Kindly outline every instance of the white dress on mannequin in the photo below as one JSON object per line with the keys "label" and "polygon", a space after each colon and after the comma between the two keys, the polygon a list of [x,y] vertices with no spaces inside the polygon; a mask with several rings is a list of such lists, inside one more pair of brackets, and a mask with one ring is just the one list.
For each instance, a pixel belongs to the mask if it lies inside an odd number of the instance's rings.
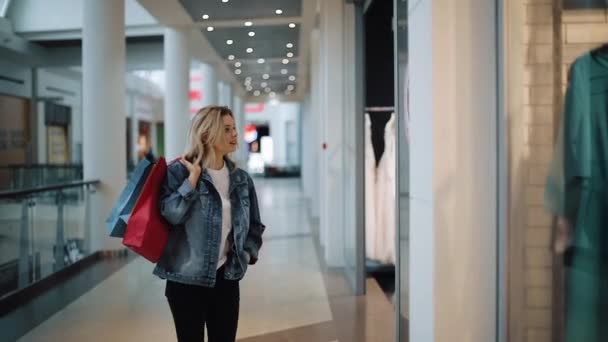
{"label": "white dress on mannequin", "polygon": [[377,260],[386,263],[394,264],[396,260],[395,253],[396,236],[395,215],[396,191],[396,143],[395,139],[396,129],[396,117],[393,113],[385,128],[385,149],[379,163],[377,172],[376,205],[377,209],[376,214],[376,224],[377,228],[376,243],[376,252],[378,256]]}
{"label": "white dress on mannequin", "polygon": [[378,233],[376,215],[376,187],[377,175],[376,162],[371,137],[371,120],[369,114],[365,113],[365,200],[366,248],[366,255],[368,259],[378,260],[377,250],[376,246],[378,238]]}

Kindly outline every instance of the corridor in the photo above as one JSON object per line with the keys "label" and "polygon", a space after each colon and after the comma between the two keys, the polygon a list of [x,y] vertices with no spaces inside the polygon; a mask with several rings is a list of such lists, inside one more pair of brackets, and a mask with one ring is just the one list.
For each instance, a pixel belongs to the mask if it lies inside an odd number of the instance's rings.
{"label": "corridor", "polygon": [[[249,342],[268,341],[390,341],[393,337],[392,306],[374,280],[368,280],[368,295],[364,297],[352,297],[344,279],[338,274],[326,269],[319,257],[320,250],[314,237],[315,227],[310,224],[307,206],[297,179],[276,180],[256,179],[263,220],[267,226],[261,258],[241,283],[241,318],[239,324],[239,341]],[[163,294],[165,282],[152,275],[153,265],[142,258],[135,258],[121,269],[22,337],[19,341],[175,341],[175,334],[171,314]]]}

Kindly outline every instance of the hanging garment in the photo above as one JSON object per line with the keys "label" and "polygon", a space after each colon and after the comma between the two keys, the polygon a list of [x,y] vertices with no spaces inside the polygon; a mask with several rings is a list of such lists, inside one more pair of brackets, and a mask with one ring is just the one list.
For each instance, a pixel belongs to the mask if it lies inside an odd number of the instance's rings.
{"label": "hanging garment", "polygon": [[396,260],[395,255],[395,237],[396,235],[395,228],[396,179],[395,175],[396,169],[396,143],[395,139],[396,129],[396,118],[394,112],[385,127],[385,149],[378,165],[378,171],[376,191],[376,198],[377,214],[376,223],[377,231],[376,252],[378,256],[378,260],[384,263],[394,264]]}
{"label": "hanging garment", "polygon": [[376,163],[371,136],[371,120],[369,114],[366,113],[365,118],[365,198],[366,244],[366,257],[373,260],[378,260],[379,258],[376,247],[377,234],[376,217],[376,184],[377,176]]}
{"label": "hanging garment", "polygon": [[549,209],[556,215],[566,218],[573,227],[571,266],[567,276],[568,290],[566,304],[566,342],[580,341],[591,342],[608,341],[608,295],[608,81],[608,54],[590,52],[578,58],[572,66],[570,72],[563,116],[554,159],[546,187],[546,198]]}

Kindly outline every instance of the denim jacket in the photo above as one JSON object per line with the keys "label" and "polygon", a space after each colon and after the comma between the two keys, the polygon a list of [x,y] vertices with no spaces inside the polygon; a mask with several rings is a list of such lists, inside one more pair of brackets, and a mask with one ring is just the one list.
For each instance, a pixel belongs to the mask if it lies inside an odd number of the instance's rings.
{"label": "denim jacket", "polygon": [[[171,224],[168,243],[158,263],[154,270],[154,274],[162,278],[181,283],[211,287],[215,286],[222,227],[222,205],[221,198],[206,170],[202,174],[195,189],[188,180],[189,172],[180,162],[169,164],[160,202],[161,215]],[[225,278],[231,280],[239,280],[244,277],[248,264],[255,264],[258,258],[258,252],[262,245],[262,237],[265,227],[261,222],[256,192],[253,181],[245,171],[235,167],[234,163],[226,159],[230,181],[229,192],[232,216],[232,231],[228,240],[230,247],[225,267]]]}

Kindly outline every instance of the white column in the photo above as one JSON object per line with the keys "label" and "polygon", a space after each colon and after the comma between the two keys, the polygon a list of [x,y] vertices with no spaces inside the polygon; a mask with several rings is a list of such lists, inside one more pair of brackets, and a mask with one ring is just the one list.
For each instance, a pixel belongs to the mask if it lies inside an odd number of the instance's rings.
{"label": "white column", "polygon": [[135,99],[133,95],[128,97],[128,107],[130,112],[131,122],[131,140],[129,143],[132,145],[127,147],[132,150],[132,158],[131,163],[138,163],[138,154],[137,156],[138,148],[139,124],[139,120],[137,117],[135,110],[136,106],[135,103]]}
{"label": "white column", "polygon": [[301,185],[303,194],[310,203],[314,194],[313,189],[314,180],[313,171],[314,173],[313,164],[313,160],[316,149],[317,143],[314,141],[313,136],[314,129],[312,117],[313,114],[311,106],[311,94],[309,94],[303,102],[301,111],[302,119],[302,163],[301,168],[302,180]]}
{"label": "white column", "polygon": [[90,230],[92,251],[117,249],[122,248],[121,240],[108,237],[104,222],[126,181],[126,153],[125,72],[126,58],[124,0],[113,0],[101,1],[89,0],[84,2],[83,13],[83,39],[82,53],[83,85],[83,153],[84,179],[99,179],[101,183],[96,194],[92,196]]}
{"label": "white column", "polygon": [[167,160],[171,160],[182,154],[186,146],[189,126],[189,77],[190,57],[188,45],[189,39],[189,32],[185,29],[169,27],[165,29],[164,50],[165,78],[166,84],[165,115],[165,152]]}
{"label": "white column", "polygon": [[239,148],[235,154],[235,158],[239,164],[240,167],[246,169],[247,143],[243,139],[244,135],[245,121],[244,108],[244,104],[241,98],[237,96],[234,96],[233,101],[233,108],[232,108],[236,123],[239,136]]}
{"label": "white column", "polygon": [[325,245],[325,257],[328,265],[334,267],[343,266],[344,261],[343,196],[343,171],[344,139],[343,124],[344,116],[343,61],[344,55],[342,47],[343,39],[344,0],[323,0],[321,7],[321,61],[322,73],[321,78],[323,95],[321,103],[322,126],[321,135],[327,147],[324,151],[321,158],[321,231],[324,235]]}
{"label": "white column", "polygon": [[150,146],[155,157],[158,158],[159,156],[158,152],[157,139],[157,133],[158,135],[157,128],[157,122],[155,121],[151,121],[150,124]]}
{"label": "white column", "polygon": [[220,81],[217,85],[218,93],[218,104],[222,106],[225,106],[232,107],[232,87],[229,83],[224,81]]}
{"label": "white column", "polygon": [[227,84],[228,90],[228,108],[233,109],[234,109],[234,87],[231,82]]}
{"label": "white column", "polygon": [[231,92],[232,94],[232,89],[230,83],[226,82],[224,82],[223,85],[223,99],[222,101],[225,106],[231,107],[232,105],[232,97]]}
{"label": "white column", "polygon": [[310,155],[312,156],[311,163],[311,177],[313,185],[311,189],[311,215],[315,220],[320,220],[320,183],[321,179],[320,166],[320,157],[323,152],[320,131],[321,110],[320,106],[321,98],[320,67],[319,65],[320,55],[320,33],[318,29],[314,29],[311,34],[311,82],[310,93],[311,101],[310,126],[305,127],[311,127],[310,131],[311,150]]}
{"label": "white column", "polygon": [[408,15],[410,90],[410,176],[411,181],[410,214],[410,302],[409,311],[410,341],[460,341],[483,342],[494,340],[496,331],[497,261],[496,257],[497,225],[497,152],[496,43],[495,2],[482,0],[463,0],[458,2],[422,0]]}
{"label": "white column", "polygon": [[199,68],[200,68],[202,77],[202,87],[203,97],[202,101],[204,106],[213,105],[218,104],[218,94],[217,77],[215,69],[212,65],[208,64],[202,63]]}
{"label": "white column", "polygon": [[225,106],[226,105],[225,96],[226,96],[225,93],[226,89],[224,84],[226,83],[223,81],[219,81],[216,86],[218,93],[217,101],[218,103],[217,104],[221,106]]}

